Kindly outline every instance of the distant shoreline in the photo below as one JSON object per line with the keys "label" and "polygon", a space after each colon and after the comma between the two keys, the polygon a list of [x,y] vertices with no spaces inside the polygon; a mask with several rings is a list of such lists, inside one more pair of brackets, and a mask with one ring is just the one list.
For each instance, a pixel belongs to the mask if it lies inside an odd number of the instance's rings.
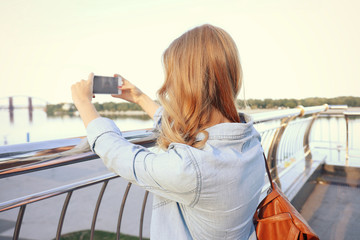
{"label": "distant shoreline", "polygon": [[123,116],[138,116],[147,115],[146,112],[138,110],[129,110],[127,111],[98,111],[100,115],[113,115],[120,116],[118,115]]}

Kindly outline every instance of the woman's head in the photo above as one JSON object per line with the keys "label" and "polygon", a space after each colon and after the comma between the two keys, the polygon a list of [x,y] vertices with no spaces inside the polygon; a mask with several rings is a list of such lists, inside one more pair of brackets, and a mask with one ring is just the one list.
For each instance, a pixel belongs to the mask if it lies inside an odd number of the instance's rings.
{"label": "woman's head", "polygon": [[187,144],[195,147],[199,147],[203,146],[206,139],[200,142],[196,142],[196,136],[201,132],[206,134],[205,129],[211,118],[211,114],[216,110],[232,122],[239,122],[239,117],[235,105],[235,100],[240,90],[242,79],[242,72],[237,48],[233,40],[229,34],[220,28],[209,25],[202,25],[187,32],[173,41],[163,54],[163,62],[165,70],[165,82],[158,92],[159,99],[164,108],[164,113],[162,121],[162,129],[158,144],[166,149],[171,142],[178,142]]}

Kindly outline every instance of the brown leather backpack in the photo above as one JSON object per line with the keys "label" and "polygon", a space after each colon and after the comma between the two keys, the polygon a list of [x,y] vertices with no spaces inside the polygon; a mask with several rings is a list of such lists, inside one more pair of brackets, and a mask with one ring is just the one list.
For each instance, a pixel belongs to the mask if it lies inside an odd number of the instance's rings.
{"label": "brown leather backpack", "polygon": [[267,172],[271,186],[267,195],[258,206],[253,218],[257,237],[260,240],[319,240],[319,238],[306,221],[290,202],[275,183],[272,180],[268,166],[264,154],[265,163]]}

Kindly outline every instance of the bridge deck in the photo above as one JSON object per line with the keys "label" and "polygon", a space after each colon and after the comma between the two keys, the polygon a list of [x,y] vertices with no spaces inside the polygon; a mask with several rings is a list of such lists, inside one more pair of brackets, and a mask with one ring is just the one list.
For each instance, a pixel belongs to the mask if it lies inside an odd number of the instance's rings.
{"label": "bridge deck", "polygon": [[301,213],[321,239],[325,239],[329,240],[336,239],[340,239],[351,240],[360,238],[360,206],[359,202],[360,196],[360,169],[358,168],[332,166],[330,165],[325,165],[316,181],[310,182],[314,187],[300,210]]}

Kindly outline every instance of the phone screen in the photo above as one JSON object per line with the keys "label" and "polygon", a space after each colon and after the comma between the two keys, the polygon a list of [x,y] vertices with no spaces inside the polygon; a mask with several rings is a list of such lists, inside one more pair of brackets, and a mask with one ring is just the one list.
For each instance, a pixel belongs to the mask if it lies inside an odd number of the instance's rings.
{"label": "phone screen", "polygon": [[94,76],[93,83],[93,93],[96,94],[121,94],[121,90],[117,87],[122,85],[122,78],[120,77],[112,77],[98,76]]}

